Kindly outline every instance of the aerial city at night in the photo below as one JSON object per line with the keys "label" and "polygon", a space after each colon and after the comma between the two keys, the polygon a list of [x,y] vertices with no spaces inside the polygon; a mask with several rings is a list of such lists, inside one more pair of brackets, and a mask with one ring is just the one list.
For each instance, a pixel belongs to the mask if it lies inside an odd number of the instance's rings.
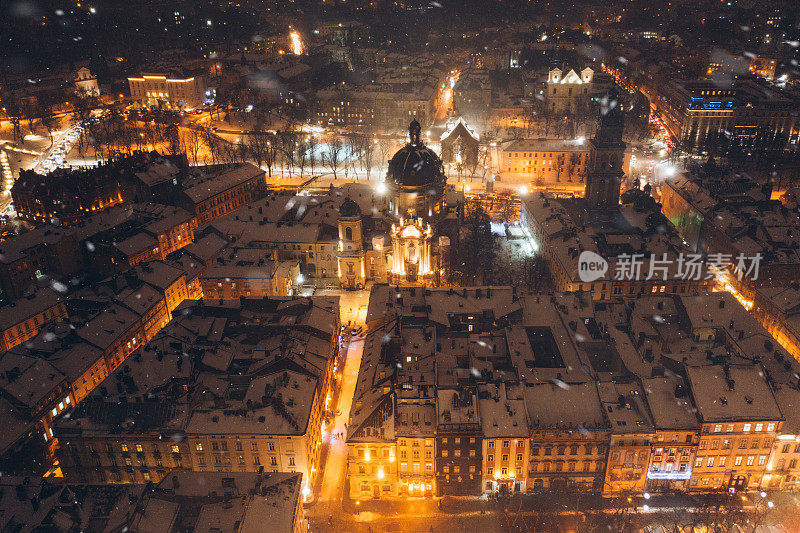
{"label": "aerial city at night", "polygon": [[789,0],[1,0],[0,5],[0,533],[800,533],[800,1]]}

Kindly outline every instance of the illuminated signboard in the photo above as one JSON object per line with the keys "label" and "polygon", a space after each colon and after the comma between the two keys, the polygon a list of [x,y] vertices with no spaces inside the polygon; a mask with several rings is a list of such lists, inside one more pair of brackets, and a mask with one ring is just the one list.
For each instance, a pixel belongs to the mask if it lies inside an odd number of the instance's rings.
{"label": "illuminated signboard", "polygon": [[677,471],[667,472],[647,471],[647,479],[656,479],[679,480],[686,480],[690,479],[691,475],[691,468],[683,472]]}

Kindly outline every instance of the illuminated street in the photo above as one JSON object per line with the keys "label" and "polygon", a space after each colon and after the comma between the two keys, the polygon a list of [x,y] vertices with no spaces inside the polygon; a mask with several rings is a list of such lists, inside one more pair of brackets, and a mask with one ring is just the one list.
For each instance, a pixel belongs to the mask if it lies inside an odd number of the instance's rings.
{"label": "illuminated street", "polygon": [[347,455],[346,435],[347,431],[345,427],[349,417],[363,349],[363,338],[353,338],[347,344],[347,350],[344,362],[344,367],[338,384],[339,388],[337,405],[334,410],[335,416],[332,424],[326,430],[327,459],[324,466],[321,488],[318,498],[318,502],[332,502],[336,505],[340,503],[345,484]]}

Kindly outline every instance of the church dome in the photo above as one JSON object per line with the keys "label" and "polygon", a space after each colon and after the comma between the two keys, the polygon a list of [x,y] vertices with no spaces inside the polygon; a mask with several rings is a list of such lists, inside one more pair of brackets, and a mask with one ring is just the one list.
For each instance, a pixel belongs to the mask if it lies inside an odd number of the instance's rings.
{"label": "church dome", "polygon": [[388,178],[398,185],[409,187],[418,187],[440,180],[442,175],[442,162],[434,152],[423,145],[415,146],[409,144],[398,151],[389,162]]}
{"label": "church dome", "polygon": [[397,185],[403,187],[419,187],[444,181],[444,175],[442,161],[435,152],[424,145],[420,139],[420,126],[416,119],[409,125],[410,142],[398,151],[389,162],[388,179]]}
{"label": "church dome", "polygon": [[351,199],[348,196],[344,201],[339,208],[340,216],[345,217],[357,217],[361,215],[361,209],[359,205]]}

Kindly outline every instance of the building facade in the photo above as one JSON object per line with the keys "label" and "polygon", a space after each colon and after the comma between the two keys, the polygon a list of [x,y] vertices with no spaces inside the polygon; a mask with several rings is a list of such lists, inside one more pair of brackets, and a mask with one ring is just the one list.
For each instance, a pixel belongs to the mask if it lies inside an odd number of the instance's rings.
{"label": "building facade", "polygon": [[437,399],[438,421],[435,440],[436,462],[435,466],[437,495],[473,495],[481,492],[482,452],[482,440],[483,436],[477,412],[478,402],[476,391],[471,389],[461,390],[437,389]]}
{"label": "building facade", "polygon": [[557,116],[572,113],[588,111],[593,90],[593,83],[594,71],[587,66],[579,73],[572,69],[565,71],[559,68],[555,68],[549,71],[546,86],[546,99],[550,112]]}
{"label": "building facade", "polygon": [[182,109],[188,107],[196,107],[204,103],[207,87],[204,75],[187,76],[156,73],[143,73],[140,77],[128,77],[129,87],[131,98],[142,105],[148,107],[164,107],[172,109]]}

